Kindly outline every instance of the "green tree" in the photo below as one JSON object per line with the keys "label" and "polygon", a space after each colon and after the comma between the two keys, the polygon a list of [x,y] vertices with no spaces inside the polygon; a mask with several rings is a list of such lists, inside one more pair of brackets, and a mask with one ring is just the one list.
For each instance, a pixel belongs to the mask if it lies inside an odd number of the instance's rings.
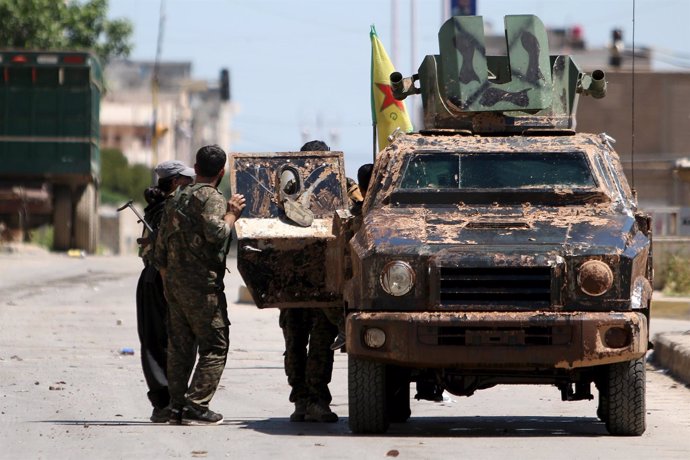
{"label": "green tree", "polygon": [[84,1],[70,0],[0,0],[0,16],[2,23],[0,30],[0,42],[5,47],[35,49],[93,49],[104,63],[114,56],[128,56],[132,47],[131,41],[132,23],[125,19],[115,19],[111,20],[107,19],[108,0],[88,0]]}
{"label": "green tree", "polygon": [[141,204],[145,204],[144,195],[144,190],[148,187],[152,185],[152,172],[150,168],[141,164],[129,165],[127,159],[119,149],[102,149],[101,154],[101,198],[103,202],[113,204],[120,204],[129,199],[133,199]]}
{"label": "green tree", "polygon": [[127,195],[128,191],[124,178],[128,176],[128,161],[122,152],[117,149],[103,149],[101,152],[101,184],[104,189],[123,195]]}
{"label": "green tree", "polygon": [[128,174],[127,193],[129,197],[140,203],[144,203],[144,190],[148,187],[152,185],[152,172],[150,168],[142,164],[136,164],[129,167]]}

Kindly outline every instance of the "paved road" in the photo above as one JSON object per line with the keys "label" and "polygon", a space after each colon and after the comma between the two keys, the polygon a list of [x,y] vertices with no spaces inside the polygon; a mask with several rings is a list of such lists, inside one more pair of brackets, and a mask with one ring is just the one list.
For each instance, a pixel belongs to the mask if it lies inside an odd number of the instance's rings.
{"label": "paved road", "polygon": [[[141,264],[135,257],[89,257],[79,260],[35,250],[0,257],[0,459],[44,458],[231,458],[378,459],[398,454],[399,458],[626,459],[633,458],[688,459],[690,451],[690,390],[653,368],[648,368],[648,431],[640,438],[617,438],[608,436],[603,425],[596,420],[594,401],[562,403],[557,388],[536,386],[499,387],[481,392],[470,398],[453,397],[444,403],[412,402],[413,417],[407,424],[395,424],[385,436],[354,436],[349,433],[346,422],[347,412],[346,355],[337,354],[332,386],[334,409],[342,419],[331,425],[289,423],[288,418],[292,408],[287,399],[288,389],[282,367],[282,336],[277,324],[277,310],[260,311],[249,305],[231,305],[231,349],[228,364],[212,408],[223,413],[226,420],[221,427],[180,427],[148,423],[150,412],[139,362],[133,294]],[[665,328],[690,329],[689,322],[658,320],[651,325],[656,332]],[[235,301],[239,279],[234,273],[228,280],[228,298]],[[122,347],[136,348],[135,356],[119,354]]]}

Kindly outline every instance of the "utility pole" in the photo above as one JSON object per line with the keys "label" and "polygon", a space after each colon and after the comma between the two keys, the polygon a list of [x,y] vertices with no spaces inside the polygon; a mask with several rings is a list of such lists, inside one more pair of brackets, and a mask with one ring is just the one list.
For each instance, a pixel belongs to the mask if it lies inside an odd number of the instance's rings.
{"label": "utility pole", "polygon": [[[411,74],[416,74],[415,67],[417,61],[417,32],[416,9],[416,0],[410,0],[410,41],[411,59],[410,63],[411,69]],[[410,118],[413,128],[418,129],[417,124],[417,98],[408,98],[410,105]]]}
{"label": "utility pole", "polygon": [[399,32],[398,9],[398,0],[391,0],[391,32],[392,38],[391,40],[392,44],[391,51],[392,51],[391,56],[394,67],[399,64],[399,55],[398,50],[399,46]]}
{"label": "utility pole", "polygon": [[[151,82],[152,98],[152,130],[151,135],[152,157],[152,171],[158,163],[158,140],[159,136],[158,115],[158,100],[160,83],[159,79],[160,67],[160,62],[162,51],[165,21],[165,0],[161,0],[160,5],[157,44],[156,52]],[[153,180],[155,184],[155,173],[153,173]]]}

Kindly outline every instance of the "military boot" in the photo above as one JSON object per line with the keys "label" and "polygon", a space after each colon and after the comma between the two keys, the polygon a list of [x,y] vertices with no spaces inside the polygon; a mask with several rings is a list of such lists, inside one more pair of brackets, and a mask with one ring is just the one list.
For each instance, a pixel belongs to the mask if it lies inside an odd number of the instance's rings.
{"label": "military boot", "polygon": [[294,412],[290,416],[290,422],[304,422],[307,411],[307,401],[303,400],[298,400],[295,404],[295,408]]}
{"label": "military boot", "polygon": [[152,413],[150,417],[150,421],[154,423],[167,423],[171,417],[172,411],[171,406],[167,406],[162,408],[154,407]]}
{"label": "military boot", "polygon": [[182,412],[181,425],[220,425],[224,420],[222,414],[213,411],[209,409],[198,408],[191,406],[185,406]]}
{"label": "military boot", "polygon": [[182,407],[177,407],[173,406],[170,410],[170,416],[168,420],[168,423],[174,425],[181,425],[182,415]]}
{"label": "military boot", "polygon": [[337,414],[333,413],[327,403],[322,402],[310,402],[307,406],[305,418],[306,421],[312,421],[326,423],[333,423],[338,421],[338,417]]}
{"label": "military boot", "polygon": [[343,332],[339,332],[334,341],[330,346],[330,349],[334,351],[337,350],[345,351],[346,339],[345,335]]}

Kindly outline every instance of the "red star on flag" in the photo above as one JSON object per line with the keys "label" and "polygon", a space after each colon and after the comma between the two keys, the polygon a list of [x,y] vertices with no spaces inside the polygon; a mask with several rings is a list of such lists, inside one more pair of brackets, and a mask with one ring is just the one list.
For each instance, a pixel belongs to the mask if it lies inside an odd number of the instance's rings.
{"label": "red star on flag", "polygon": [[384,111],[388,107],[394,104],[402,111],[404,112],[405,110],[403,103],[399,100],[395,99],[392,93],[392,89],[390,85],[381,84],[379,83],[375,83],[378,88],[384,95],[384,99],[381,106],[380,111]]}

